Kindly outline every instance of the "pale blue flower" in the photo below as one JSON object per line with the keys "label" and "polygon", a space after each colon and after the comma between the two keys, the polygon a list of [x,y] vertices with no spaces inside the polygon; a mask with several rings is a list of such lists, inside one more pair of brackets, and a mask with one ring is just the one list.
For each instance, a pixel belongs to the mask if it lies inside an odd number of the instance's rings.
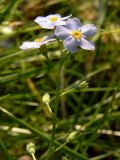
{"label": "pale blue flower", "polygon": [[77,51],[80,46],[82,49],[91,50],[95,50],[95,48],[94,44],[86,39],[88,37],[89,37],[93,36],[96,32],[96,27],[92,24],[87,24],[83,25],[81,24],[79,19],[75,18],[70,18],[66,21],[66,25],[64,26],[60,26],[56,27],[55,34],[56,36],[62,40],[63,40],[63,43],[64,47],[68,49],[69,51],[69,52],[73,53]]}
{"label": "pale blue flower", "polygon": [[33,48],[40,48],[42,44],[43,45],[47,43],[55,40],[56,39],[51,38],[51,35],[50,37],[48,36],[44,36],[44,37],[36,39],[36,40],[32,42],[30,41],[23,42],[23,43],[20,47],[20,49],[25,50],[27,50]]}
{"label": "pale blue flower", "polygon": [[59,14],[52,14],[50,15],[45,17],[39,16],[35,19],[35,22],[39,24],[42,28],[49,29],[53,29],[57,26],[65,25],[66,23],[66,21],[64,21],[73,15],[70,15],[65,17],[61,17],[61,15]]}

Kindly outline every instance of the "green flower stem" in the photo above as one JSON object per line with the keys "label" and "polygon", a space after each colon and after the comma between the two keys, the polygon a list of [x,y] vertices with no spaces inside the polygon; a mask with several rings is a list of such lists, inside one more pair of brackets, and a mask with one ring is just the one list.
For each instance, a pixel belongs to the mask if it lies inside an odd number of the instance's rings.
{"label": "green flower stem", "polygon": [[49,148],[47,153],[46,158],[45,160],[49,160],[48,159],[50,156],[52,152],[52,149],[54,145],[55,137],[56,128],[57,114],[59,102],[60,96],[60,73],[64,63],[68,55],[67,53],[65,54],[66,53],[62,50],[62,46],[60,41],[58,39],[59,47],[60,45],[61,57],[60,62],[57,74],[56,86],[56,90],[55,101],[54,110],[52,122],[52,126],[53,126],[52,130],[52,134]]}
{"label": "green flower stem", "polygon": [[36,160],[35,155],[33,153],[32,156],[33,160]]}
{"label": "green flower stem", "polygon": [[67,141],[65,142],[60,146],[57,148],[56,148],[54,152],[56,152],[65,146],[68,142]]}

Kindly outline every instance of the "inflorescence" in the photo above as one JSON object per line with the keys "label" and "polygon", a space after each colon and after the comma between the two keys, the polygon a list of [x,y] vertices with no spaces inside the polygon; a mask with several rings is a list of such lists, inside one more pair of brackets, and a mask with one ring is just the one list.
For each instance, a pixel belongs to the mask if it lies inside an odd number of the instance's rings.
{"label": "inflorescence", "polygon": [[46,36],[39,38],[38,38],[32,42],[28,41],[24,42],[23,43],[20,47],[20,49],[25,50],[33,48],[40,48],[41,46],[46,44],[52,41],[56,40],[56,38],[57,38],[63,41],[63,46],[71,53],[75,53],[81,47],[82,49],[89,50],[95,50],[95,48],[94,43],[88,40],[87,39],[87,38],[92,36],[96,33],[96,29],[95,25],[91,24],[88,24],[82,25],[79,19],[77,18],[71,18],[72,15],[67,16],[62,18],[60,14],[52,14],[50,15],[45,17],[39,16],[35,19],[35,22],[39,24],[40,26],[41,27],[45,29],[49,29],[53,30],[53,34],[50,36]]}

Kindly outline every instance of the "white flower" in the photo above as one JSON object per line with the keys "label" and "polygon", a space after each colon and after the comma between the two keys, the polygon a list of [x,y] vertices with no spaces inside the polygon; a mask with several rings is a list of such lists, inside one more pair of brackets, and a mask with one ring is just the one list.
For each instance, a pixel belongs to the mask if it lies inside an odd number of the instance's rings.
{"label": "white flower", "polygon": [[65,25],[66,24],[65,20],[71,17],[72,15],[67,16],[62,18],[60,14],[52,14],[50,15],[45,17],[39,16],[35,19],[35,22],[39,24],[42,28],[49,29],[53,29],[56,27],[54,26],[58,26]]}
{"label": "white flower", "polygon": [[32,42],[28,41],[23,42],[23,43],[20,47],[20,49],[25,50],[27,50],[33,48],[40,48],[40,46],[52,41],[56,40],[48,36],[44,36],[44,37],[36,39],[36,40]]}

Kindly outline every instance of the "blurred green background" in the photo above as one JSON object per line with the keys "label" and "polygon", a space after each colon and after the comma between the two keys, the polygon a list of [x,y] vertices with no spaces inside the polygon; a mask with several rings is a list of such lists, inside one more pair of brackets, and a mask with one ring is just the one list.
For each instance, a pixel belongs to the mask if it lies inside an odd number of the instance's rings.
{"label": "blurred green background", "polygon": [[[41,54],[39,50],[25,51],[20,51],[19,46],[25,41],[31,41],[41,36],[52,33],[48,30],[41,29],[33,20],[38,16],[46,16],[46,15],[58,13],[64,16],[71,15],[80,19],[83,24],[88,23],[92,23],[96,25],[97,29],[97,33],[92,39],[96,46],[96,50],[93,52],[80,49],[77,53],[71,54],[64,68],[61,72],[61,89],[66,89],[85,80],[89,83],[89,88],[81,90],[79,88],[73,92],[65,95],[61,99],[59,106],[57,123],[56,140],[62,143],[64,143],[68,135],[74,130],[79,130],[79,135],[71,142],[67,144],[67,147],[87,158],[91,160],[120,160],[120,111],[120,92],[119,88],[120,80],[120,0],[36,0],[0,0],[0,83],[0,160],[9,160],[13,159],[28,160],[31,158],[21,159],[19,158],[28,154],[26,150],[26,143],[32,141],[36,143],[36,155],[37,159],[44,159],[44,155],[48,148],[50,140],[33,130],[35,129],[43,133],[47,133],[50,138],[51,132],[51,119],[47,117],[41,108],[41,98],[43,94],[47,92],[51,95],[51,99],[53,98],[55,94],[57,69],[59,64],[60,54],[59,48],[57,42],[52,42],[52,44],[47,46],[48,50],[49,61]],[[50,160],[63,160],[62,156],[66,156],[68,160],[79,160],[80,158],[75,157],[63,149],[61,149],[50,158]],[[54,100],[51,100],[51,106],[52,107]],[[30,126],[34,127],[31,130]],[[18,119],[13,116],[14,114]]]}

